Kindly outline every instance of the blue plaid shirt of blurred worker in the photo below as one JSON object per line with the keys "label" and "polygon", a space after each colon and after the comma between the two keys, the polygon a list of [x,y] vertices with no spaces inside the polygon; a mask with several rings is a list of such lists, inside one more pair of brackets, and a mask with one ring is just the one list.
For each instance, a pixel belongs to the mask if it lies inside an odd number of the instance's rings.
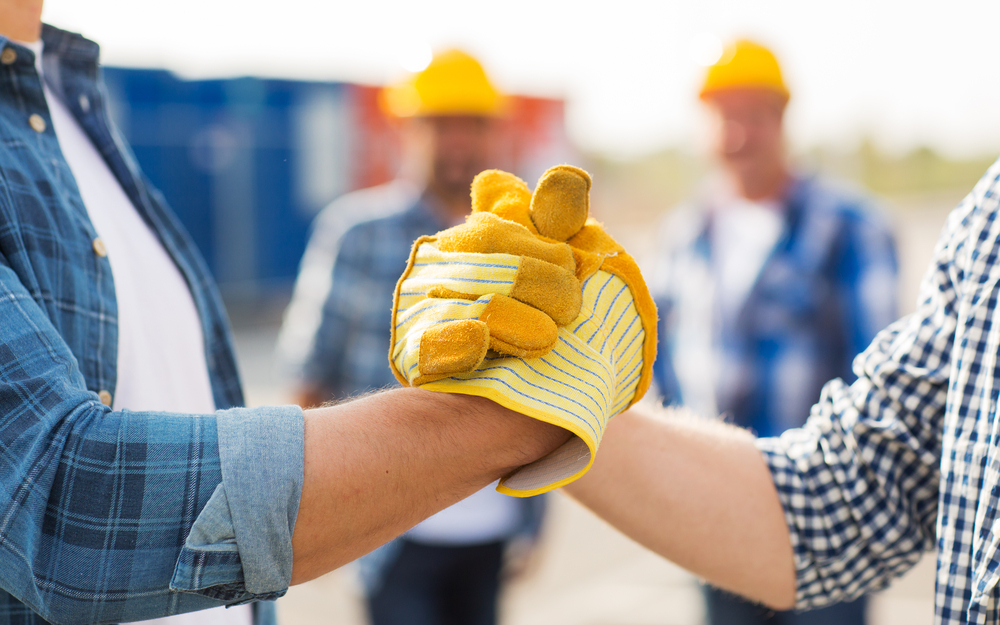
{"label": "blue plaid shirt of blurred worker", "polygon": [[[714,200],[678,212],[665,222],[662,248],[649,276],[661,319],[660,354],[653,369],[665,405],[682,404],[704,415],[717,415],[766,437],[803,424],[825,381],[836,378],[852,381],[851,363],[879,331],[897,317],[897,263],[892,236],[882,218],[857,197],[834,189],[815,178],[795,178],[783,202],[771,209],[776,214],[772,241],[758,256],[733,259],[749,272],[739,285],[724,280],[721,256],[736,246],[717,236],[724,207]],[[738,236],[758,236],[744,229]]]}

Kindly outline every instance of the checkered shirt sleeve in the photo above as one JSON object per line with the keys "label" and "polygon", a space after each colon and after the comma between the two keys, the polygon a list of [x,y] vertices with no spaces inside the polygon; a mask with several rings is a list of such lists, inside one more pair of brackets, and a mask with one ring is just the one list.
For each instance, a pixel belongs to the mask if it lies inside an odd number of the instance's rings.
{"label": "checkered shirt sleeve", "polygon": [[[916,563],[924,552],[937,547],[941,561],[962,560],[951,553],[970,550],[975,540],[958,530],[954,541],[938,539],[939,488],[942,483],[942,447],[955,432],[947,424],[960,422],[982,391],[981,380],[994,375],[995,369],[983,375],[984,355],[996,350],[982,330],[987,321],[968,327],[969,302],[975,288],[990,279],[995,283],[996,245],[996,187],[1000,164],[995,164],[976,188],[950,215],[921,286],[918,310],[881,331],[868,348],[853,361],[858,380],[849,387],[838,379],[827,384],[805,425],[775,438],[760,439],[757,443],[772,472],[791,535],[797,572],[797,607],[810,608],[850,599],[883,587]],[[955,598],[967,604],[969,579],[959,573],[938,587],[938,606]],[[963,499],[945,511],[951,517],[941,522],[972,528],[976,501]]]}

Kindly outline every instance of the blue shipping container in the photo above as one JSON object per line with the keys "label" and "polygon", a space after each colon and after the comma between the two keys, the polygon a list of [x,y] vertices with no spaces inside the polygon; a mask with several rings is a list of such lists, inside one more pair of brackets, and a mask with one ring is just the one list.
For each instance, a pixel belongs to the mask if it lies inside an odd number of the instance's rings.
{"label": "blue shipping container", "polygon": [[163,70],[108,68],[104,69],[115,119],[146,175],[159,188],[192,235],[223,289],[251,295],[288,287],[294,281],[312,217],[335,197],[348,190],[349,112],[344,84],[248,78],[213,80],[184,80]]}

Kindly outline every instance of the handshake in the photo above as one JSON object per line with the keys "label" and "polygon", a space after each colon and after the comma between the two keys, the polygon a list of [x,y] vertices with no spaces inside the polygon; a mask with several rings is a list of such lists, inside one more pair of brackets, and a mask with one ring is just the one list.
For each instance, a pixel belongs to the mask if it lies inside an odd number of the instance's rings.
{"label": "handshake", "polygon": [[573,481],[590,468],[609,418],[640,399],[648,388],[656,352],[656,310],[635,261],[589,215],[590,177],[584,170],[563,165],[546,171],[533,193],[518,177],[494,169],[478,174],[472,185],[472,213],[464,224],[417,240],[395,293],[389,361],[400,383],[440,392],[482,396],[515,411],[569,430],[574,436],[551,454],[518,470],[502,479],[498,491],[517,496],[536,495]]}

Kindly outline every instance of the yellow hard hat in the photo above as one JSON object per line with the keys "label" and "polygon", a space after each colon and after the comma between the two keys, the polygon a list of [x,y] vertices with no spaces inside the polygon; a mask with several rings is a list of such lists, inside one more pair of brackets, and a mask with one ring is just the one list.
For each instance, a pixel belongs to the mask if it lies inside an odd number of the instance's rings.
{"label": "yellow hard hat", "polygon": [[386,87],[380,92],[379,102],[386,113],[398,117],[449,115],[474,115],[493,116],[501,114],[502,96],[491,83],[480,63],[472,56],[462,51],[453,49],[436,54],[425,69],[394,85]]}
{"label": "yellow hard hat", "polygon": [[709,67],[699,96],[703,100],[709,98],[714,92],[739,88],[758,88],[771,90],[780,94],[787,100],[789,96],[789,92],[783,80],[780,68],[776,58],[770,50],[760,44],[746,40],[737,40],[726,47],[718,62]]}

